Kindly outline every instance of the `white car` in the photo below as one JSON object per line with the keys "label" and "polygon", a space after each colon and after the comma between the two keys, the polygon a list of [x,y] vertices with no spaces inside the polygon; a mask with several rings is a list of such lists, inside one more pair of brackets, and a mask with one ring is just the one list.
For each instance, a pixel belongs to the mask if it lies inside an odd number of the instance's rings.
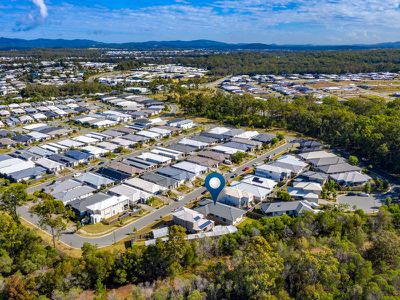
{"label": "white car", "polygon": [[78,177],[82,175],[82,173],[78,173],[80,172],[76,173],[72,176],[75,178]]}

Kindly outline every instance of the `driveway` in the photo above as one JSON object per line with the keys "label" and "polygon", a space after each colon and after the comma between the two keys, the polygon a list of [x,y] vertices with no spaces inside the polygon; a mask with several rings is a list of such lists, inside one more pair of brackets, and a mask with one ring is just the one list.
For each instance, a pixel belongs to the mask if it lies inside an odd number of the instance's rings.
{"label": "driveway", "polygon": [[357,209],[361,209],[366,213],[376,213],[379,209],[380,206],[382,206],[382,202],[380,198],[379,198],[375,195],[371,195],[367,197],[342,195],[337,198],[337,203],[340,204],[347,204],[351,210],[354,206]]}

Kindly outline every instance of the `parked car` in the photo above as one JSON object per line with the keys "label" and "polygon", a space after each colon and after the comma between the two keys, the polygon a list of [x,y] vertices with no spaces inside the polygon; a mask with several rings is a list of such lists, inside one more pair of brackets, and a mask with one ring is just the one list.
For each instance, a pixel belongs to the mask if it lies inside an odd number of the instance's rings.
{"label": "parked car", "polygon": [[241,171],[246,172],[250,170],[250,167],[246,166],[248,167],[246,167]]}
{"label": "parked car", "polygon": [[228,165],[232,165],[232,162],[231,161],[226,159],[226,160],[223,161],[224,164]]}
{"label": "parked car", "polygon": [[367,193],[360,193],[359,196],[364,197],[368,197],[371,196]]}
{"label": "parked car", "polygon": [[82,175],[83,174],[79,172],[77,173],[76,173],[72,176],[74,177],[78,177]]}

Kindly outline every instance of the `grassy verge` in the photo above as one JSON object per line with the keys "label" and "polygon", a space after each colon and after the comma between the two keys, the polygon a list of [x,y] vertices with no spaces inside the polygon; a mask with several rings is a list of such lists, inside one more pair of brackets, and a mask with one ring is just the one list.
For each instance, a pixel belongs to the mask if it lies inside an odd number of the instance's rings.
{"label": "grassy verge", "polygon": [[184,185],[181,185],[177,188],[175,189],[179,192],[184,193],[188,193],[190,190],[190,188],[183,184]]}
{"label": "grassy verge", "polygon": [[107,234],[121,227],[129,224],[135,221],[141,217],[149,213],[148,211],[141,210],[140,212],[136,214],[126,218],[121,221],[123,222],[118,222],[111,224],[105,224],[101,222],[94,224],[87,225],[81,228],[79,232],[79,235],[92,237],[98,235],[102,235]]}
{"label": "grassy verge", "polygon": [[161,199],[157,197],[152,197],[150,202],[149,200],[148,203],[145,203],[148,205],[156,209],[157,209],[165,205],[164,201]]}
{"label": "grassy verge", "polygon": [[[52,247],[53,245],[52,239],[51,235],[40,229],[28,222],[21,218],[21,223],[32,230],[47,244]],[[58,251],[62,252],[62,253],[71,257],[80,257],[82,254],[82,250],[73,248],[59,241],[56,241],[56,247]]]}

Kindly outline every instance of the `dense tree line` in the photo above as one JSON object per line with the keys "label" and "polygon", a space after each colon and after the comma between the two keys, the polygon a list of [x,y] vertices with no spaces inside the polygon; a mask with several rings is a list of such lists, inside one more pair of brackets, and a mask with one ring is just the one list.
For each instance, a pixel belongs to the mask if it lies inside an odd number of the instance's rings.
{"label": "dense tree line", "polygon": [[203,239],[190,242],[184,239],[185,230],[178,226],[170,226],[169,241],[164,243],[160,241],[148,247],[134,246],[123,253],[100,251],[94,245],[84,244],[82,258],[72,258],[61,255],[51,247],[46,245],[30,230],[22,226],[5,210],[0,210],[0,295],[5,299],[74,299],[80,292],[91,289],[96,291],[98,299],[105,299],[106,290],[130,283],[134,284],[131,299],[326,299],[395,299],[400,297],[400,238],[398,234],[400,223],[400,207],[396,205],[382,207],[377,216],[367,216],[361,211],[347,213],[338,208],[330,209],[316,215],[310,213],[296,218],[286,216],[253,220],[236,233],[213,239]]}
{"label": "dense tree line", "polygon": [[237,52],[222,54],[215,54],[203,56],[185,57],[160,58],[161,61],[175,62],[208,69],[212,75],[246,74],[273,74],[296,73],[302,74],[307,73],[332,73],[337,74],[351,72],[351,73],[366,72],[392,71],[396,72],[400,70],[400,50],[365,50],[363,51],[317,51],[295,52]]}
{"label": "dense tree line", "polygon": [[32,84],[28,84],[21,92],[22,97],[40,98],[54,97],[65,96],[69,96],[85,94],[89,94],[109,92],[112,91],[110,87],[100,83],[93,81],[95,82],[86,82],[72,83],[68,83],[64,85],[48,85]]}
{"label": "dense tree line", "polygon": [[392,172],[400,173],[400,100],[388,102],[382,99],[372,97],[367,99],[352,99],[346,102],[339,102],[334,98],[326,98],[321,105],[311,98],[300,97],[290,102],[279,99],[272,98],[266,101],[256,99],[250,95],[239,96],[220,93],[210,94],[188,94],[181,96],[179,102],[188,114],[203,116],[236,125],[251,126],[262,128],[279,127],[290,129],[313,137],[321,139],[335,147],[345,149],[356,154],[360,157],[369,159],[372,163]]}

